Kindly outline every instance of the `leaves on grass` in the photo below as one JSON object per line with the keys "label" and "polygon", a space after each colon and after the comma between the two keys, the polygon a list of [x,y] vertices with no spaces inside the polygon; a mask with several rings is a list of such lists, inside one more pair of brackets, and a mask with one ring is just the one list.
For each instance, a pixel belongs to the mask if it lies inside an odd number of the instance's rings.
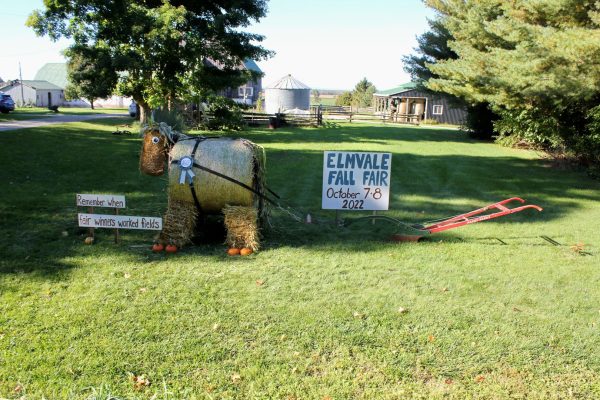
{"label": "leaves on grass", "polygon": [[141,390],[151,385],[151,384],[150,380],[143,374],[139,376],[134,374],[130,373],[130,378],[133,383],[135,391],[136,390]]}
{"label": "leaves on grass", "polygon": [[478,375],[475,379],[475,382],[480,383],[484,381],[485,379],[486,378],[482,375]]}
{"label": "leaves on grass", "polygon": [[215,331],[219,329],[220,325],[221,324],[215,323],[214,323],[212,327],[212,330]]}
{"label": "leaves on grass", "polygon": [[256,285],[259,286],[263,286],[265,283],[265,281],[260,279],[257,279],[256,281]]}
{"label": "leaves on grass", "polygon": [[23,386],[21,384],[17,384],[14,388],[13,391],[17,394],[21,393],[23,390]]}
{"label": "leaves on grass", "polygon": [[363,319],[365,318],[365,314],[355,311],[353,313],[353,317],[357,319]]}
{"label": "leaves on grass", "polygon": [[578,253],[583,251],[585,247],[585,244],[580,242],[580,243],[575,244],[570,247],[573,251]]}
{"label": "leaves on grass", "polygon": [[434,335],[429,335],[428,337],[428,341],[431,343],[435,342],[436,338]]}
{"label": "leaves on grass", "polygon": [[404,314],[408,313],[408,309],[403,307],[400,307],[399,306],[398,311],[400,314]]}
{"label": "leaves on grass", "polygon": [[145,287],[143,287],[139,289],[139,292],[143,293],[147,291],[148,289]]}
{"label": "leaves on grass", "polygon": [[231,375],[231,379],[232,383],[237,384],[242,380],[241,375],[239,373],[235,373]]}
{"label": "leaves on grass", "polygon": [[446,379],[445,379],[444,383],[448,385],[450,385],[454,383],[452,379],[448,378]]}
{"label": "leaves on grass", "polygon": [[132,275],[128,273],[124,273],[124,277],[125,279],[129,279],[131,276]]}

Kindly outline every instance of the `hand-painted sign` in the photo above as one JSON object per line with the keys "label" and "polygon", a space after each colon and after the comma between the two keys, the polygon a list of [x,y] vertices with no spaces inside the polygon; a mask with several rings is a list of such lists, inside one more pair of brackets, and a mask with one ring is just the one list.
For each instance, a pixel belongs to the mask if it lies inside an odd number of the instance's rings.
{"label": "hand-painted sign", "polygon": [[123,229],[162,230],[162,218],[137,216],[108,215],[102,214],[97,214],[79,213],[78,217],[79,227]]}
{"label": "hand-painted sign", "polygon": [[343,152],[327,151],[324,154],[322,205],[322,209],[351,210],[387,210],[389,205],[389,197],[392,153]]}
{"label": "hand-painted sign", "polygon": [[76,205],[83,207],[95,207],[118,208],[126,208],[125,196],[121,195],[101,194],[76,194]]}

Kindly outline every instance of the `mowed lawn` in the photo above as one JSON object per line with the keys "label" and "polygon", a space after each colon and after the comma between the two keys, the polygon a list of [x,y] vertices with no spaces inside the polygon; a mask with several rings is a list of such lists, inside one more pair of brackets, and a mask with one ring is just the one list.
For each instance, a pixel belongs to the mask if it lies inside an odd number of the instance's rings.
{"label": "mowed lawn", "polygon": [[[160,215],[166,207],[165,179],[143,176],[138,172],[139,137],[110,134],[125,118],[0,133],[0,398],[53,399],[238,399],[591,398],[600,398],[600,185],[582,172],[555,168],[532,152],[473,141],[455,130],[358,124],[311,129],[250,130],[240,134],[266,147],[269,186],[282,196],[284,207],[299,215],[310,212],[317,224],[298,224],[283,210],[274,210],[260,253],[247,257],[227,257],[220,234],[208,234],[205,243],[169,256],[151,253],[152,231],[122,231],[122,244],[113,244],[111,230],[98,230],[96,245],[83,245],[85,233],[76,226],[75,194],[88,192],[126,194],[128,215]],[[520,196],[545,208],[543,212],[530,211],[437,234],[422,243],[395,244],[388,240],[395,226],[384,222],[357,222],[344,229],[333,225],[334,213],[320,210],[323,150],[393,152],[390,215],[408,222],[419,222],[473,209],[511,196]],[[344,219],[364,214],[342,213]],[[540,237],[547,236],[560,245],[554,245]]]}

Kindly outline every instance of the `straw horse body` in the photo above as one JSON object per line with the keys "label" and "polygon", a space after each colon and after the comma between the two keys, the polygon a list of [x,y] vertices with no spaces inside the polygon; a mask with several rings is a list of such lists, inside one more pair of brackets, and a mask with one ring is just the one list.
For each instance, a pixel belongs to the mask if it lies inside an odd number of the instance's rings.
{"label": "straw horse body", "polygon": [[159,176],[166,172],[164,165],[168,164],[168,206],[164,218],[163,229],[158,239],[161,244],[173,244],[180,247],[190,242],[199,216],[224,213],[228,244],[233,247],[249,247],[256,251],[258,244],[258,224],[265,212],[264,195],[264,150],[259,146],[245,139],[217,138],[210,138],[199,136],[188,136],[172,131],[165,123],[157,127],[145,128],[142,151],[140,157],[140,170],[147,175]]}

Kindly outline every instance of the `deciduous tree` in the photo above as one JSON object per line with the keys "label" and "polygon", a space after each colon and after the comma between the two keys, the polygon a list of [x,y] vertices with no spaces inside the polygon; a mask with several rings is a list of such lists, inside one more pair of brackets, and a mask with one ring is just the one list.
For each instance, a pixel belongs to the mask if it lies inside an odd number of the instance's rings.
{"label": "deciduous tree", "polygon": [[183,93],[192,93],[215,89],[215,81],[227,87],[237,82],[210,78],[237,77],[248,73],[238,68],[246,58],[261,59],[268,57],[271,53],[258,44],[264,37],[243,31],[252,21],[257,21],[266,15],[266,0],[137,0],[44,0],[44,9],[35,11],[29,16],[28,23],[38,35],[47,35],[56,40],[61,37],[73,38],[75,44],[93,48],[104,46],[108,49],[117,71],[123,72],[119,88],[123,94],[131,95],[142,108],[142,120],[149,108],[172,103]]}

